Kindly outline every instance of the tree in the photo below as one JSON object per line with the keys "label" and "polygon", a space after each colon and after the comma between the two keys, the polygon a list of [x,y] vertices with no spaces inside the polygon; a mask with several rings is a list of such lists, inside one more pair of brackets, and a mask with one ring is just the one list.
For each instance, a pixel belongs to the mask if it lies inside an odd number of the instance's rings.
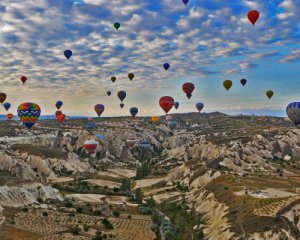
{"label": "tree", "polygon": [[82,213],[83,211],[84,210],[80,207],[79,206],[76,210],[77,213]]}
{"label": "tree", "polygon": [[78,226],[74,226],[76,227],[72,227],[71,230],[72,234],[75,235],[80,235],[78,234],[82,231],[81,230]]}
{"label": "tree", "polygon": [[88,232],[90,227],[88,225],[84,224],[83,226],[83,230],[86,232]]}
{"label": "tree", "polygon": [[143,194],[141,190],[142,189],[137,189],[135,193],[135,202],[138,204],[142,204]]}
{"label": "tree", "polygon": [[113,211],[113,215],[118,218],[119,216],[120,218],[120,212],[117,211]]}
{"label": "tree", "polygon": [[43,216],[46,217],[48,216],[48,213],[47,212],[43,212]]}
{"label": "tree", "polygon": [[68,201],[65,203],[65,207],[68,208],[72,208],[73,206],[72,202]]}
{"label": "tree", "polygon": [[151,197],[147,199],[146,200],[147,206],[150,207],[154,208],[155,206],[155,201],[152,195],[151,196]]}
{"label": "tree", "polygon": [[122,190],[124,191],[129,190],[130,192],[131,188],[131,181],[128,179],[122,179],[121,191]]}

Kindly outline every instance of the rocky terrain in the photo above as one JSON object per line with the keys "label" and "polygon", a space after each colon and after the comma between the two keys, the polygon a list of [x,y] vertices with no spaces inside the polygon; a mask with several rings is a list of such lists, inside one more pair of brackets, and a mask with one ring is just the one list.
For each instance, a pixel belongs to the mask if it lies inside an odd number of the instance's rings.
{"label": "rocky terrain", "polygon": [[[124,118],[98,119],[94,121],[97,127],[92,134],[85,130],[86,119],[69,120],[66,125],[59,125],[53,120],[40,121],[31,132],[14,123],[0,122],[4,129],[0,134],[0,205],[5,217],[7,208],[21,208],[25,206],[37,206],[45,204],[50,206],[50,202],[63,202],[67,199],[63,191],[71,191],[71,184],[53,185],[49,179],[64,179],[71,182],[81,176],[90,184],[111,181],[111,186],[121,186],[121,180],[126,178],[131,180],[131,192],[141,189],[145,197],[152,196],[158,204],[157,208],[169,217],[160,204],[165,203],[173,203],[179,206],[186,206],[187,212],[193,212],[202,219],[195,223],[190,230],[170,239],[180,239],[179,236],[195,237],[203,233],[204,239],[218,240],[233,239],[300,239],[299,211],[300,197],[300,129],[293,127],[291,123],[282,118],[268,117],[228,116],[220,113],[202,114],[173,114],[178,123],[177,128],[171,132],[162,119],[158,125],[152,124],[148,118],[128,119]],[[95,139],[99,144],[95,153],[90,156],[86,153],[83,147],[85,140]],[[111,169],[137,170],[137,177],[120,175]],[[138,144],[144,140],[151,144],[151,151],[143,151]],[[130,138],[137,140],[134,146],[130,147],[125,143]],[[139,176],[140,171],[146,164],[149,169],[145,175]],[[170,221],[176,226],[176,218],[170,216]],[[161,239],[167,239],[161,226]],[[96,137],[99,133],[105,136],[106,140]],[[112,198],[111,202],[117,204]]]}

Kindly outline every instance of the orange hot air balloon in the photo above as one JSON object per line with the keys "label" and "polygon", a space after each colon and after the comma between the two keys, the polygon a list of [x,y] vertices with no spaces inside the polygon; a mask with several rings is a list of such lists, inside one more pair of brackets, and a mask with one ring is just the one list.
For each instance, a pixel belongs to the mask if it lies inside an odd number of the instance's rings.
{"label": "orange hot air balloon", "polygon": [[267,96],[270,100],[274,94],[275,93],[271,90],[268,90],[266,93]]}
{"label": "orange hot air balloon", "polygon": [[247,14],[249,20],[253,25],[254,26],[256,22],[259,18],[260,14],[257,10],[250,10],[252,11],[248,12],[248,16]]}
{"label": "orange hot air balloon", "polygon": [[158,123],[159,121],[159,117],[157,116],[152,116],[151,120],[152,120],[153,123]]}
{"label": "orange hot air balloon", "polygon": [[59,114],[57,117],[58,122],[61,124],[63,123],[66,118],[66,115],[64,114]]}
{"label": "orange hot air balloon", "polygon": [[7,97],[8,96],[4,93],[0,93],[0,103],[3,104]]}
{"label": "orange hot air balloon", "polygon": [[13,114],[9,113],[8,115],[7,113],[7,118],[8,120],[12,120],[14,116]]}
{"label": "orange hot air balloon", "polygon": [[232,81],[230,80],[225,80],[223,83],[223,85],[226,89],[228,91],[232,86]]}

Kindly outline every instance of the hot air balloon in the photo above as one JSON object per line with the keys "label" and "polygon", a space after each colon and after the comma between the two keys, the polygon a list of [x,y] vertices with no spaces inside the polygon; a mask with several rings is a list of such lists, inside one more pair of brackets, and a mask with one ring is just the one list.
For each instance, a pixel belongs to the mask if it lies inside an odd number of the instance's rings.
{"label": "hot air balloon", "polygon": [[3,104],[3,105],[7,112],[10,108],[11,106],[11,104],[7,102]]}
{"label": "hot air balloon", "polygon": [[177,110],[179,107],[179,102],[175,102],[174,105],[175,109]]}
{"label": "hot air balloon", "polygon": [[116,81],[116,77],[114,75],[112,78],[111,76],[111,81],[114,83]]}
{"label": "hot air balloon", "polygon": [[248,12],[248,16],[247,14],[249,20],[253,25],[254,26],[256,22],[259,18],[260,14],[257,10],[250,10],[252,11]]}
{"label": "hot air balloon", "polygon": [[72,51],[70,50],[65,50],[64,53],[65,57],[69,60],[72,55]]}
{"label": "hot air balloon", "polygon": [[59,114],[57,117],[58,122],[61,124],[65,121],[66,117],[66,115],[64,114]]}
{"label": "hot air balloon", "polygon": [[170,64],[168,63],[164,63],[163,66],[166,71],[170,68]]}
{"label": "hot air balloon", "polygon": [[105,136],[102,134],[97,134],[96,137],[98,137],[98,138],[103,140],[107,140],[106,136]]}
{"label": "hot air balloon", "polygon": [[126,92],[124,91],[119,91],[117,95],[118,95],[118,99],[119,98],[122,103],[123,101],[126,97]]}
{"label": "hot air balloon", "polygon": [[135,117],[138,112],[138,108],[134,107],[132,107],[131,109],[130,107],[130,112],[133,118]]}
{"label": "hot air balloon", "polygon": [[0,93],[0,102],[2,105],[5,100],[6,100],[7,96],[5,93]]}
{"label": "hot air balloon", "polygon": [[24,102],[26,103],[22,103],[18,108],[17,112],[20,119],[27,128],[29,129],[37,122],[39,117],[41,113],[41,109],[40,108],[37,104],[29,102]]}
{"label": "hot air balloon", "polygon": [[174,120],[170,120],[169,122],[168,120],[168,127],[172,130],[176,128],[177,124],[178,123]]}
{"label": "hot air balloon", "polygon": [[185,92],[187,97],[190,98],[192,96],[192,92],[193,92],[195,87],[193,83],[188,82],[188,83],[183,84],[182,88],[184,92]]}
{"label": "hot air balloon", "polygon": [[151,144],[147,141],[141,141],[139,144],[139,148],[143,151],[147,151],[151,150]]}
{"label": "hot air balloon", "polygon": [[24,85],[27,80],[27,77],[25,76],[23,76],[22,75],[21,80]]}
{"label": "hot air balloon", "polygon": [[135,73],[129,73],[128,76],[128,78],[132,81],[135,75],[133,74]]}
{"label": "hot air balloon", "polygon": [[132,137],[128,139],[127,138],[126,142],[129,147],[131,147],[135,145],[136,144],[136,140]]}
{"label": "hot air balloon", "polygon": [[223,85],[226,89],[228,91],[232,86],[232,81],[230,80],[225,80],[223,83]]}
{"label": "hot air balloon", "polygon": [[167,116],[166,114],[166,120],[167,122],[172,120],[172,116],[168,114]]}
{"label": "hot air balloon", "polygon": [[104,111],[105,109],[105,106],[101,104],[96,104],[98,105],[95,105],[94,109],[98,116],[99,118]]}
{"label": "hot air balloon", "polygon": [[84,142],[84,147],[86,151],[90,154],[94,153],[98,145],[98,142],[94,140],[88,140]]}
{"label": "hot air balloon", "polygon": [[93,122],[93,117],[88,117],[87,121],[88,119],[88,122]]}
{"label": "hot air balloon", "polygon": [[204,107],[204,104],[202,103],[198,103],[197,102],[196,107],[199,112],[201,112]]}
{"label": "hot air balloon", "polygon": [[268,90],[266,93],[267,96],[270,100],[274,94],[275,93],[271,90]]}
{"label": "hot air balloon", "polygon": [[86,129],[90,132],[92,132],[96,127],[94,122],[93,121],[89,121],[87,124]]}
{"label": "hot air balloon", "polygon": [[240,82],[244,87],[247,82],[247,80],[245,79],[241,79]]}
{"label": "hot air balloon", "polygon": [[110,96],[111,95],[111,91],[107,91],[107,95]]}
{"label": "hot air balloon", "polygon": [[296,126],[300,124],[300,102],[294,102],[290,103],[287,107],[286,110],[287,115],[289,118]]}
{"label": "hot air balloon", "polygon": [[122,102],[120,105],[121,108],[124,108],[124,104]]}
{"label": "hot air balloon", "polygon": [[56,117],[61,114],[64,114],[60,111],[56,111],[55,113]]}
{"label": "hot air balloon", "polygon": [[9,113],[7,115],[7,119],[10,120],[12,120],[14,116],[13,114]]}
{"label": "hot air balloon", "polygon": [[174,105],[174,99],[172,97],[168,96],[163,96],[165,97],[160,98],[159,102],[160,106],[165,112],[166,114],[171,110]]}
{"label": "hot air balloon", "polygon": [[152,120],[153,123],[158,123],[159,121],[159,117],[157,116],[152,116],[151,120]]}
{"label": "hot air balloon", "polygon": [[63,103],[62,101],[57,101],[55,105],[58,110],[62,107]]}
{"label": "hot air balloon", "polygon": [[188,0],[182,0],[182,1],[186,6],[189,1],[190,0]]}
{"label": "hot air balloon", "polygon": [[120,27],[121,26],[120,23],[114,23],[114,26],[117,31]]}

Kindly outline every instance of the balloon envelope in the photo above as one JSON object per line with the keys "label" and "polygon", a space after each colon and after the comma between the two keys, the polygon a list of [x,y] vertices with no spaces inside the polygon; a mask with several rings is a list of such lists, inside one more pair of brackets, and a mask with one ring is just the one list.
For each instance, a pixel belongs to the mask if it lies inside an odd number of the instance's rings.
{"label": "balloon envelope", "polygon": [[12,120],[14,116],[13,114],[9,113],[8,115],[7,113],[7,118],[8,120]]}
{"label": "balloon envelope", "polygon": [[61,124],[63,123],[66,118],[66,115],[64,114],[59,114],[57,117],[58,122]]}
{"label": "balloon envelope", "polygon": [[126,97],[126,92],[124,91],[119,91],[118,94],[118,98],[119,98],[122,103],[123,101]]}
{"label": "balloon envelope", "polygon": [[11,106],[11,104],[7,102],[6,102],[7,103],[3,103],[5,104],[3,105],[7,112],[10,108]]}
{"label": "balloon envelope", "polygon": [[172,116],[170,115],[166,115],[166,121],[171,121],[172,120]]}
{"label": "balloon envelope", "polygon": [[111,95],[111,91],[107,91],[107,95],[110,96]]}
{"label": "balloon envelope", "polygon": [[120,105],[121,108],[124,108],[124,104],[122,102]]}
{"label": "balloon envelope", "polygon": [[130,138],[126,140],[126,143],[129,144],[127,145],[131,147],[135,145],[136,144],[136,140],[134,138]]}
{"label": "balloon envelope", "polygon": [[90,121],[87,123],[86,129],[89,131],[91,131],[95,129],[96,127],[94,122]]}
{"label": "balloon envelope", "polygon": [[71,59],[70,58],[72,55],[72,51],[70,50],[66,50],[65,49],[64,54],[67,59]]}
{"label": "balloon envelope", "polygon": [[253,25],[254,27],[254,25],[259,18],[260,14],[257,10],[250,10],[252,11],[248,12],[248,16],[247,14],[249,20]]}
{"label": "balloon envelope", "polygon": [[27,81],[27,77],[26,76],[22,76],[21,79],[21,80],[23,84]]}
{"label": "balloon envelope", "polygon": [[116,77],[112,76],[114,77],[111,77],[111,81],[114,83],[116,81]]}
{"label": "balloon envelope", "polygon": [[56,111],[55,113],[56,117],[61,114],[64,114],[60,111]]}
{"label": "balloon envelope", "polygon": [[287,107],[286,110],[287,115],[289,118],[296,126],[300,124],[300,102],[294,102],[290,103]]}
{"label": "balloon envelope", "polygon": [[41,109],[40,108],[37,104],[29,102],[24,102],[26,103],[23,103],[18,107],[17,112],[20,119],[27,128],[29,129],[37,122],[39,117],[41,113]]}
{"label": "balloon envelope", "polygon": [[179,107],[179,102],[175,102],[174,105],[175,109],[177,110]]}
{"label": "balloon envelope", "polygon": [[142,151],[147,151],[151,150],[151,144],[150,143],[146,141],[143,141],[139,143],[139,146]]}
{"label": "balloon envelope", "polygon": [[133,79],[135,75],[133,73],[129,73],[128,76],[129,79],[132,80],[133,80]]}
{"label": "balloon envelope", "polygon": [[190,0],[188,0],[182,0],[182,1],[186,6],[189,1]]}
{"label": "balloon envelope", "polygon": [[174,99],[172,97],[168,96],[163,96],[165,97],[160,98],[159,102],[160,106],[165,112],[166,114],[171,110],[174,105]]}
{"label": "balloon envelope", "polygon": [[271,90],[268,90],[266,93],[267,96],[270,100],[274,94],[275,93]]}
{"label": "balloon envelope", "polygon": [[114,23],[114,27],[118,30],[120,27],[121,26],[120,23]]}
{"label": "balloon envelope", "polygon": [[130,112],[133,118],[134,117],[135,117],[138,112],[138,108],[134,107],[132,107],[131,109],[130,107]]}
{"label": "balloon envelope", "polygon": [[163,66],[166,71],[170,68],[170,64],[168,63],[164,63]]}
{"label": "balloon envelope", "polygon": [[97,134],[96,137],[98,137],[98,138],[103,140],[107,140],[107,138],[102,134]]}
{"label": "balloon envelope", "polygon": [[88,140],[84,142],[84,146],[85,150],[89,153],[94,153],[98,145],[98,142],[94,140]]}
{"label": "balloon envelope", "polygon": [[232,81],[230,80],[225,80],[223,83],[223,85],[226,89],[228,91],[232,86]]}
{"label": "balloon envelope", "polygon": [[151,121],[154,123],[158,123],[159,121],[159,117],[157,116],[152,116]]}
{"label": "balloon envelope", "polygon": [[241,79],[240,82],[244,87],[247,82],[247,80],[245,79]]}
{"label": "balloon envelope", "polygon": [[95,105],[94,109],[98,116],[99,118],[104,111],[105,109],[105,106],[102,104],[98,104],[96,105]]}
{"label": "balloon envelope", "polygon": [[193,92],[195,87],[193,83],[188,83],[190,82],[183,84],[182,88],[185,93],[188,94],[192,94],[192,92]]}
{"label": "balloon envelope", "polygon": [[171,130],[175,129],[177,125],[177,122],[174,120],[170,120],[169,122],[168,120],[168,125]]}
{"label": "balloon envelope", "polygon": [[200,111],[204,108],[204,104],[202,103],[198,103],[197,102],[196,107],[199,112],[202,112]]}
{"label": "balloon envelope", "polygon": [[5,93],[0,93],[0,102],[2,105],[5,100],[6,100],[7,96]]}
{"label": "balloon envelope", "polygon": [[62,101],[57,101],[55,105],[58,110],[62,107],[63,103]]}

